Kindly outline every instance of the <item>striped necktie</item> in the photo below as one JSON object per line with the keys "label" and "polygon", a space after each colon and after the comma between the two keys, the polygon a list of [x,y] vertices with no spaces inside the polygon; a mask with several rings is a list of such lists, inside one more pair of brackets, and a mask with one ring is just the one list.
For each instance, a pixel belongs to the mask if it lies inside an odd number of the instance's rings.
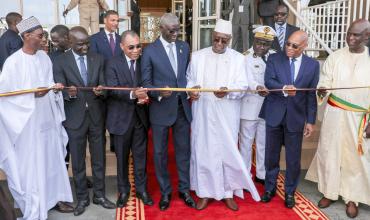
{"label": "striped necktie", "polygon": [[279,37],[278,37],[280,48],[281,46],[281,50],[284,50],[284,39],[285,37],[284,28],[285,27],[281,26],[279,28]]}
{"label": "striped necktie", "polygon": [[296,60],[296,58],[292,58],[291,61],[290,65],[291,73],[291,82],[293,86],[295,79],[294,81],[295,75],[295,64],[294,64]]}

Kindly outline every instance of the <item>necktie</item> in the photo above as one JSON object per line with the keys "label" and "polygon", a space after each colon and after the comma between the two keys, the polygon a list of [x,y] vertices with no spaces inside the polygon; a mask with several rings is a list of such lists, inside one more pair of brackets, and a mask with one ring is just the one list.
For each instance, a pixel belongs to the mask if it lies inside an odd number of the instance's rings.
{"label": "necktie", "polygon": [[293,86],[294,83],[295,70],[295,66],[294,62],[296,61],[296,58],[292,58],[291,61],[290,65],[291,77],[291,82]]}
{"label": "necktie", "polygon": [[173,49],[173,44],[168,44],[169,52],[169,59],[172,67],[174,71],[176,76],[177,76],[177,67],[174,54]]}
{"label": "necktie", "polygon": [[285,38],[284,33],[284,28],[285,27],[281,26],[279,28],[279,34],[278,41],[279,39],[279,44],[282,50],[284,50],[284,36]]}
{"label": "necktie", "polygon": [[132,81],[135,85],[135,69],[134,68],[135,60],[130,60],[130,70]]}
{"label": "necktie", "polygon": [[87,84],[87,69],[85,64],[84,57],[82,56],[79,57],[80,65],[80,73],[83,80],[85,87]]}
{"label": "necktie", "polygon": [[114,54],[115,46],[114,37],[113,39],[113,35],[111,32],[109,35],[109,42],[112,53],[113,54]]}

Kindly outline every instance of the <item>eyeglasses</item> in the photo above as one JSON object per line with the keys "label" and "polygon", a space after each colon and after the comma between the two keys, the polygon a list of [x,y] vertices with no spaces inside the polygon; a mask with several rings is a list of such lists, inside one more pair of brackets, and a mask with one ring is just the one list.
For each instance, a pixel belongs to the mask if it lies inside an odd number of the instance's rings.
{"label": "eyeglasses", "polygon": [[296,50],[300,48],[299,45],[295,44],[296,43],[286,42],[286,47],[291,47]]}
{"label": "eyeglasses", "polygon": [[141,49],[142,47],[142,45],[140,44],[136,44],[138,45],[130,45],[128,46],[128,50],[132,50],[136,48],[137,49]]}
{"label": "eyeglasses", "polygon": [[214,43],[218,43],[221,42],[223,44],[228,44],[229,39],[227,38],[217,37],[216,36],[213,40]]}
{"label": "eyeglasses", "polygon": [[278,12],[273,15],[277,16],[281,16],[282,17],[287,15],[287,13],[283,12]]}
{"label": "eyeglasses", "polygon": [[170,34],[174,34],[179,32],[179,28],[175,28],[177,29],[168,29],[168,31]]}

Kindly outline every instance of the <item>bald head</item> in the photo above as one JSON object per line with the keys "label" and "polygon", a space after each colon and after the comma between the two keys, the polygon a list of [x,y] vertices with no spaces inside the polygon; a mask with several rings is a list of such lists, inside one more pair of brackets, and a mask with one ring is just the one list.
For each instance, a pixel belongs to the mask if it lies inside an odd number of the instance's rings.
{"label": "bald head", "polygon": [[351,24],[347,32],[346,41],[348,45],[350,52],[355,53],[359,53],[363,52],[365,48],[364,47],[368,40],[368,36],[370,31],[370,23],[368,20],[364,19],[359,19],[357,20],[356,20],[352,23]]}
{"label": "bald head", "polygon": [[79,55],[82,56],[87,54],[89,47],[89,40],[87,31],[82,27],[81,26],[77,26],[72,28],[71,28],[69,32],[69,40],[71,47],[73,51],[74,52]]}
{"label": "bald head", "polygon": [[295,31],[288,39],[285,48],[286,55],[289,57],[298,57],[302,54],[304,50],[307,46],[308,40],[308,36],[306,32],[301,30],[297,30],[299,31]]}

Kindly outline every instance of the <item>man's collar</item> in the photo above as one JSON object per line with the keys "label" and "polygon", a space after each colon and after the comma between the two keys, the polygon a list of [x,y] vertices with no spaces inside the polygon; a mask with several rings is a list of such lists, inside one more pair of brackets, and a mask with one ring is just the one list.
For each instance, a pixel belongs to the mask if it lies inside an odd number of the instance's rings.
{"label": "man's collar", "polygon": [[281,26],[285,28],[283,29],[286,29],[287,23],[286,21],[283,25],[278,25],[280,24],[275,23],[275,29],[278,30]]}
{"label": "man's collar", "polygon": [[175,42],[170,43],[163,38],[161,34],[160,39],[160,40],[165,48],[167,47],[167,45],[171,44],[175,44]]}
{"label": "man's collar", "polygon": [[[294,58],[297,60],[295,61],[300,61],[302,58],[303,54],[299,55],[301,56]],[[292,58],[289,58],[289,60],[290,62]]]}
{"label": "man's collar", "polygon": [[[81,56],[74,52],[72,48],[71,50],[72,52],[75,58],[75,59],[79,59],[80,56],[81,58]],[[84,58],[86,58],[86,55],[83,55]]]}
{"label": "man's collar", "polygon": [[104,31],[106,35],[113,34],[114,36],[115,32],[113,31],[114,32],[109,32],[108,30],[104,28]]}

